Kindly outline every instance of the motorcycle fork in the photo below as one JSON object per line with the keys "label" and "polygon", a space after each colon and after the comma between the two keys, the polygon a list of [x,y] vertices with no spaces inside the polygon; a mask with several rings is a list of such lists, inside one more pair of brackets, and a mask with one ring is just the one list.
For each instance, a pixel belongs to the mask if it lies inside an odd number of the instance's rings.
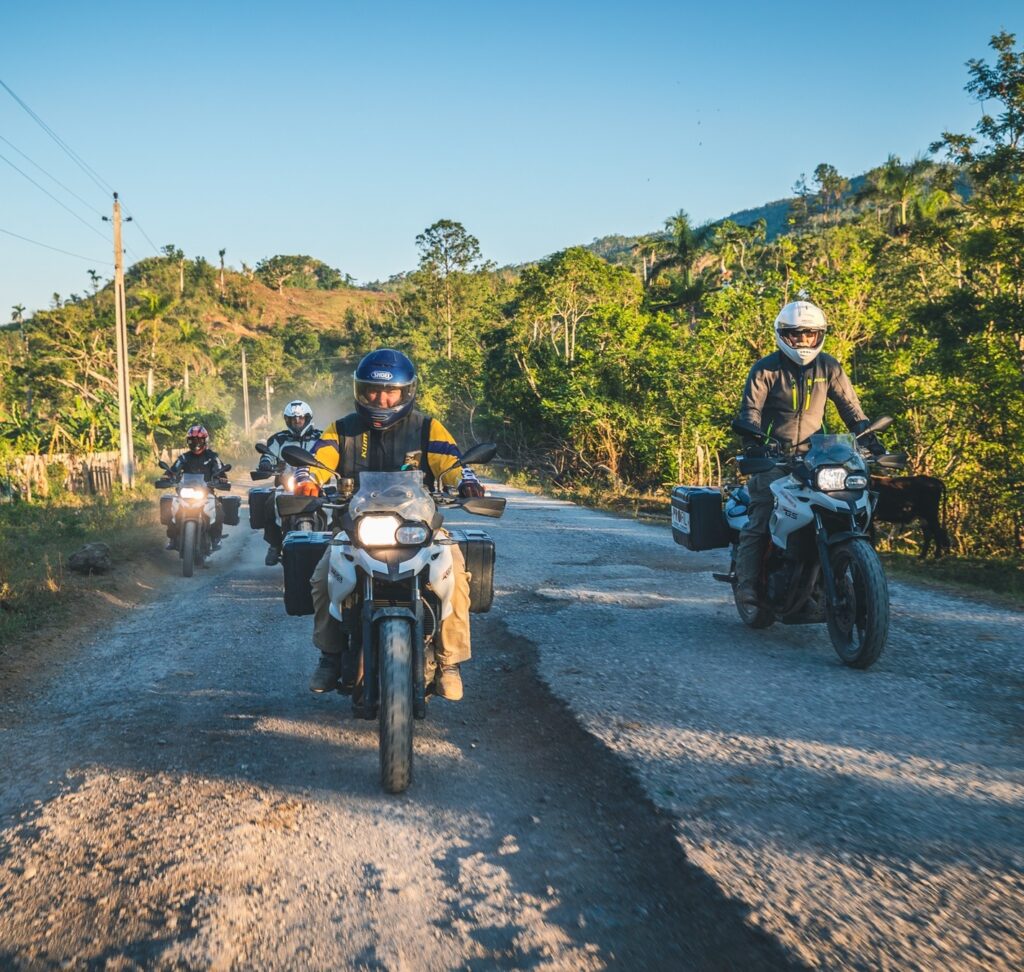
{"label": "motorcycle fork", "polygon": [[837,593],[835,583],[835,579],[830,562],[828,538],[819,513],[815,510],[814,518],[819,559],[826,595],[827,604],[830,610],[835,608],[837,600]]}
{"label": "motorcycle fork", "polygon": [[402,617],[413,621],[413,676],[414,680],[413,713],[415,718],[425,718],[426,712],[424,667],[424,627],[422,602],[419,591],[419,577],[412,577],[410,595],[415,609],[395,607],[372,609],[373,593],[373,582],[371,577],[364,577],[363,582],[363,607],[361,619],[363,695],[357,714],[368,719],[376,718],[379,701],[378,668],[378,645],[374,633],[374,622],[386,617]]}

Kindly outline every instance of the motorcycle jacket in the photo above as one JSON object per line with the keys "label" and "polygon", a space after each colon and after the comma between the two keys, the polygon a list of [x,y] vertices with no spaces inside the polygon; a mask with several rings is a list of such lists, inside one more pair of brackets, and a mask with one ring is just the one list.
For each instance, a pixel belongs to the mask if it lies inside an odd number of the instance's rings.
{"label": "motorcycle jacket", "polygon": [[829,399],[835,404],[843,421],[851,431],[858,432],[866,428],[869,423],[851,383],[838,361],[829,355],[820,352],[809,365],[799,366],[777,350],[757,362],[750,370],[744,390],[739,416],[780,440],[786,452],[806,452],[809,437],[821,431],[826,404]]}
{"label": "motorcycle jacket", "polygon": [[[319,461],[343,477],[357,480],[361,471],[397,471],[403,469],[420,469],[424,472],[427,489],[434,489],[436,484],[447,487],[454,487],[464,480],[477,481],[473,471],[459,462],[460,452],[454,439],[442,423],[414,409],[407,416],[385,429],[375,429],[356,411],[331,424],[311,450]],[[312,478],[323,486],[331,476],[327,470],[312,467],[298,471],[295,479]]]}
{"label": "motorcycle jacket", "polygon": [[217,453],[210,449],[206,449],[201,453],[197,455],[190,451],[180,454],[165,475],[171,478],[177,478],[186,473],[194,474],[201,473],[208,484],[211,480],[224,478],[223,465]]}
{"label": "motorcycle jacket", "polygon": [[293,445],[311,451],[323,433],[311,425],[308,425],[299,436],[287,428],[276,433],[267,440],[267,446],[273,457],[262,453],[258,466],[262,469],[273,469],[277,464],[285,462],[280,454],[284,446]]}

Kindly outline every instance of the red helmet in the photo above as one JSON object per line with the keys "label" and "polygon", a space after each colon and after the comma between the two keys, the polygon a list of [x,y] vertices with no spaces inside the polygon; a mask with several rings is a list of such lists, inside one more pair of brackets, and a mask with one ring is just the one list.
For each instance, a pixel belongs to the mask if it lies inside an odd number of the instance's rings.
{"label": "red helmet", "polygon": [[199,455],[207,448],[209,437],[209,433],[202,424],[195,424],[189,428],[186,438],[189,449],[192,453]]}

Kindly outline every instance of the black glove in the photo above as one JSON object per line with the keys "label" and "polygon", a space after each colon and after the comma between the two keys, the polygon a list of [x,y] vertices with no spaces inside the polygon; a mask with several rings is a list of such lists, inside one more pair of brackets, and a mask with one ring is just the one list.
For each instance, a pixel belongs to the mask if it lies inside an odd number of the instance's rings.
{"label": "black glove", "polygon": [[768,448],[764,443],[751,439],[744,442],[744,456],[747,458],[766,458],[769,454]]}

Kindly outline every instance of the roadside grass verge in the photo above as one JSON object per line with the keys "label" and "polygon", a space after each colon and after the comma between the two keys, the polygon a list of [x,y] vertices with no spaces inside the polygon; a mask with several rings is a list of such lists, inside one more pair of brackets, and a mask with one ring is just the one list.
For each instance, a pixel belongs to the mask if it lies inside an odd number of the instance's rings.
{"label": "roadside grass verge", "polygon": [[126,561],[143,549],[161,541],[158,506],[151,491],[144,488],[131,497],[118,493],[109,498],[63,495],[44,503],[16,502],[0,506],[0,654],[4,653],[20,638],[28,638],[43,625],[63,618],[75,600],[87,593],[111,587],[109,577],[80,575],[67,570],[66,562],[71,553],[90,541],[103,541],[110,547],[116,573],[122,572]]}
{"label": "roadside grass verge", "polygon": [[881,551],[880,556],[888,572],[898,578],[916,581],[955,593],[968,595],[981,592],[995,595],[1017,607],[1024,607],[1024,559],[953,557],[923,561],[914,554]]}

